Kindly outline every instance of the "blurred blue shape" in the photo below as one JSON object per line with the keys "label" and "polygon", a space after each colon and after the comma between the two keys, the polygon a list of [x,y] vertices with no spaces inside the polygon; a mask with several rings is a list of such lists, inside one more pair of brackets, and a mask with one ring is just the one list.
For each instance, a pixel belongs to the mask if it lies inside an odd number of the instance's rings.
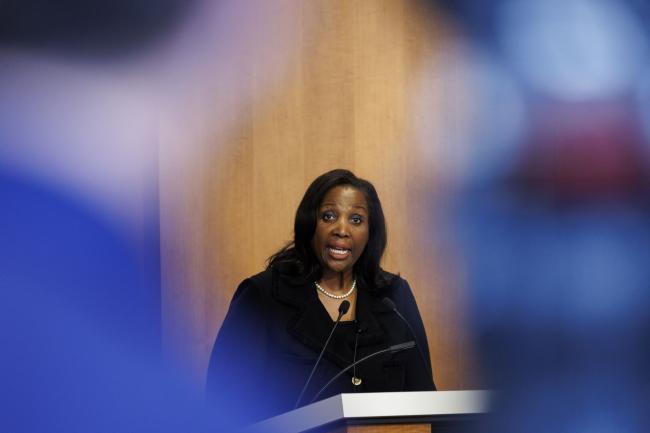
{"label": "blurred blue shape", "polygon": [[[161,432],[196,431],[214,431],[227,423],[227,416],[220,420],[217,410],[207,407],[202,395],[191,387],[188,379],[163,362],[160,351],[160,334],[159,267],[144,263],[138,250],[106,221],[102,215],[49,187],[16,175],[0,172],[0,202],[4,204],[0,217],[0,284],[3,300],[0,304],[2,355],[0,361],[0,382],[4,385],[0,400],[0,432],[114,432],[150,431]],[[149,254],[159,255],[156,242],[151,242]]]}
{"label": "blurred blue shape", "polygon": [[639,110],[638,116],[642,125],[643,133],[644,133],[646,146],[650,145],[650,64],[646,66],[645,72],[642,77],[638,80],[634,94],[635,103],[638,104]]}
{"label": "blurred blue shape", "polygon": [[[650,290],[650,185],[644,149],[629,139],[619,143],[613,138],[592,145],[563,139],[560,132],[549,136],[563,144],[560,152],[554,145],[544,145],[499,176],[468,186],[459,200],[457,229],[468,265],[473,317],[482,367],[489,386],[500,391],[495,403],[495,425],[486,431],[591,431],[594,423],[618,425],[616,431],[643,431],[647,430],[645,387],[650,378],[647,368],[650,352],[646,344],[650,328]],[[601,160],[598,146],[612,147],[622,154],[634,153],[641,164],[631,166],[626,158],[608,158]],[[601,122],[595,129],[608,130]]]}
{"label": "blurred blue shape", "polygon": [[[470,118],[460,134],[454,134],[453,130],[445,134],[445,146],[454,149],[460,149],[463,156],[458,166],[453,167],[460,183],[475,182],[485,178],[490,178],[513,164],[513,160],[518,157],[522,147],[522,140],[526,135],[528,128],[525,96],[511,71],[506,68],[491,52],[476,48],[471,51],[471,61],[464,64],[456,59],[450,59],[447,66],[452,72],[464,67],[463,75],[468,86],[473,92]],[[470,149],[467,142],[468,135],[474,142]],[[480,136],[480,143],[475,139]]]}
{"label": "blurred blue shape", "polygon": [[505,183],[496,182],[467,191],[457,214],[460,218],[458,228],[469,270],[474,326],[479,346],[480,362],[488,386],[501,391],[495,400],[495,425],[485,431],[520,432],[595,431],[593,423],[608,431],[647,431],[646,386],[650,378],[647,367],[650,356],[647,339],[649,333],[650,277],[650,210],[647,196],[636,202],[617,202],[562,206],[512,189]]}
{"label": "blurred blue shape", "polygon": [[641,19],[622,3],[608,0],[591,1],[587,0],[511,0],[503,3],[499,10],[497,18],[497,41],[513,66],[532,87],[559,99],[582,100],[615,96],[629,90],[638,78],[648,58],[648,48]]}
{"label": "blurred blue shape", "polygon": [[[647,390],[650,380],[650,265],[650,156],[647,113],[649,108],[648,54],[650,3],[638,1],[568,1],[498,0],[488,4],[466,0],[432,2],[445,7],[464,29],[474,49],[487,54],[512,80],[523,105],[522,133],[512,145],[494,146],[478,132],[470,148],[477,162],[467,166],[480,168],[486,149],[492,149],[492,158],[503,160],[481,175],[469,170],[461,181],[452,214],[454,229],[467,270],[473,324],[485,386],[496,389],[493,414],[478,430],[489,432],[645,432],[650,429]],[[492,96],[479,115],[500,125],[499,98]]]}

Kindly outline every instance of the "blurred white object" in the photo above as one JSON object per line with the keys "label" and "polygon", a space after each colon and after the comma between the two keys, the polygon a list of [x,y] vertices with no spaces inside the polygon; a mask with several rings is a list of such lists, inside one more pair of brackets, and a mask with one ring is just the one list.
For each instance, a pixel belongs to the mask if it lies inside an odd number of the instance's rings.
{"label": "blurred white object", "polygon": [[501,44],[511,62],[534,89],[562,100],[578,101],[596,98],[611,97],[630,90],[641,72],[647,57],[647,45],[642,25],[638,16],[634,15],[624,3],[606,0],[521,0],[506,2],[501,6],[497,28]]}
{"label": "blurred white object", "polygon": [[208,147],[217,145],[253,96],[252,81],[245,79],[262,70],[265,80],[256,90],[262,93],[283,76],[283,69],[297,42],[296,31],[304,31],[305,7],[297,7],[294,0],[270,2],[260,0],[244,1],[203,1],[177,31],[162,38],[145,53],[120,60],[86,60],[47,56],[41,54],[8,49],[0,50],[0,168],[41,180],[98,208],[108,216],[127,221],[140,211],[143,197],[156,190],[159,170],[174,170],[169,166],[159,167],[158,151],[162,141],[166,147],[166,161],[181,164],[195,162]]}

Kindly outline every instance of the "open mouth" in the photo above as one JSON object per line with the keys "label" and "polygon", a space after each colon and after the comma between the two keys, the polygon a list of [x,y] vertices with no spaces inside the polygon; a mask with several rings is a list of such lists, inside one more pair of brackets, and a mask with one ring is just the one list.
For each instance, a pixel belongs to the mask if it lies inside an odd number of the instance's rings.
{"label": "open mouth", "polygon": [[329,246],[327,250],[330,256],[331,257],[337,260],[340,260],[345,259],[351,254],[351,250],[343,248],[333,247]]}

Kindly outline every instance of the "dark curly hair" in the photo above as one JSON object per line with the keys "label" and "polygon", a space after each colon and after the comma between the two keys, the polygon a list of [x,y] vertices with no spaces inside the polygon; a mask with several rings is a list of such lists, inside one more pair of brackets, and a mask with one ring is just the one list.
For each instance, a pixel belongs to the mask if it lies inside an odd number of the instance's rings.
{"label": "dark curly hair", "polygon": [[307,189],[297,209],[294,225],[294,240],[268,258],[268,267],[275,269],[282,275],[295,284],[303,284],[309,281],[318,281],[322,276],[322,266],[313,250],[312,243],[318,219],[318,212],[323,199],[329,190],[337,186],[348,185],[361,191],[364,195],[368,204],[369,220],[369,237],[365,249],[354,265],[354,272],[358,287],[368,290],[380,289],[390,282],[392,276],[379,267],[387,242],[387,235],[384,216],[380,201],[373,185],[369,182],[354,175],[351,171],[343,169],[336,169],[325,173],[315,179]]}

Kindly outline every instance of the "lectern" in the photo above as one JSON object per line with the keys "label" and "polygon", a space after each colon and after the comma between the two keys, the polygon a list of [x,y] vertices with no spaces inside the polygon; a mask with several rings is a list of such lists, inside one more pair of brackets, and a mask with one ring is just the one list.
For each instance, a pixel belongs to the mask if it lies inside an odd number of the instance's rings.
{"label": "lectern", "polygon": [[247,429],[246,433],[379,433],[403,433],[446,432],[461,431],[466,424],[476,421],[483,414],[487,412],[488,398],[488,391],[428,391],[422,392],[367,393],[349,394],[341,394],[300,408],[254,424]]}

